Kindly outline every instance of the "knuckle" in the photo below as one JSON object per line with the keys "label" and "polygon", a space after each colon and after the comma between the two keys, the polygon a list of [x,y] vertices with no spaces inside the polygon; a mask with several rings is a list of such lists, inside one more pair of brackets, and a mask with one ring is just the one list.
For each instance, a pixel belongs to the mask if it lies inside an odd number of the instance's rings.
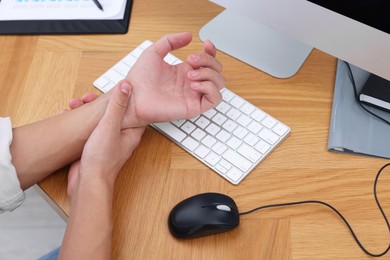
{"label": "knuckle", "polygon": [[214,86],[214,83],[210,81],[206,81],[205,83],[205,87],[207,91],[207,92],[211,93],[214,88],[215,84]]}
{"label": "knuckle", "polygon": [[127,108],[127,104],[126,100],[120,99],[116,99],[115,102],[116,105],[118,106],[126,109]]}

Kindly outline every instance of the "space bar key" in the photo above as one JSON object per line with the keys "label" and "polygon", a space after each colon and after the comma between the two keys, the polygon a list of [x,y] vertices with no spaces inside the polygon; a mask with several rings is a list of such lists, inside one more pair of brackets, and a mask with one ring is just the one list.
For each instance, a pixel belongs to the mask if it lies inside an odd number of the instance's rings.
{"label": "space bar key", "polygon": [[186,136],[187,135],[172,124],[168,122],[163,122],[165,123],[157,123],[153,124],[155,127],[159,129],[164,133],[178,142],[181,142]]}

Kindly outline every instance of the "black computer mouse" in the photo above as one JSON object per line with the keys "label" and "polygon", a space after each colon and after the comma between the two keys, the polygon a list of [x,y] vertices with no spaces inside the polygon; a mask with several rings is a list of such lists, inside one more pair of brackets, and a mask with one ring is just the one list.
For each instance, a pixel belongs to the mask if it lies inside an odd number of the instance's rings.
{"label": "black computer mouse", "polygon": [[168,220],[168,224],[171,234],[178,238],[192,238],[204,236],[227,231],[236,228],[239,224],[239,214],[237,206],[233,199],[225,195],[217,193],[203,193],[186,199],[175,206],[170,212]]}

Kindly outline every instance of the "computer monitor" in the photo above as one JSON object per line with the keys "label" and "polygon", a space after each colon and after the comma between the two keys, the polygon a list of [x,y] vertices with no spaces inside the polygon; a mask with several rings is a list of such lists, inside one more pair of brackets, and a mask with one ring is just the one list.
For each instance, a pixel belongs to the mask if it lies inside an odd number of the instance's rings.
{"label": "computer monitor", "polygon": [[233,0],[211,0],[227,9],[202,28],[199,33],[202,40],[208,39],[212,40],[218,49],[278,78],[287,78],[293,76],[299,69],[313,47],[317,48],[336,57],[349,62],[354,65],[390,81],[390,15],[390,1],[386,0]]}

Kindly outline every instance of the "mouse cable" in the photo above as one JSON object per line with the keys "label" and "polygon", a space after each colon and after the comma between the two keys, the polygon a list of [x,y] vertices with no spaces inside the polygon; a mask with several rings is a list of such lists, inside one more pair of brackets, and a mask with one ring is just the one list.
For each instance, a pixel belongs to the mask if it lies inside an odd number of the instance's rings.
{"label": "mouse cable", "polygon": [[366,108],[360,100],[358,96],[358,93],[356,83],[353,75],[352,70],[349,63],[345,61],[344,62],[348,69],[349,75],[354,91],[354,96],[356,101],[360,106],[360,107],[368,113],[379,119],[389,125],[390,125],[390,122],[382,117],[372,112]]}
{"label": "mouse cable", "polygon": [[[386,250],[379,254],[374,254],[369,252],[365,248],[361,243],[353,230],[351,226],[342,214],[335,208],[331,205],[327,203],[321,201],[313,200],[308,200],[306,201],[302,201],[286,203],[274,204],[262,206],[253,209],[245,212],[239,213],[239,215],[244,215],[249,214],[253,212],[268,208],[283,207],[295,205],[306,204],[320,204],[326,206],[334,211],[344,222],[346,224],[358,246],[368,255],[374,257],[379,257],[383,256],[389,252],[390,248],[390,243]],[[380,210],[383,217],[387,225],[390,234],[390,225],[385,213],[382,208],[379,202],[377,195],[377,184],[379,177],[384,169],[390,166],[390,163],[383,165],[378,172],[375,179],[374,184],[373,191],[375,200],[377,205]]]}

